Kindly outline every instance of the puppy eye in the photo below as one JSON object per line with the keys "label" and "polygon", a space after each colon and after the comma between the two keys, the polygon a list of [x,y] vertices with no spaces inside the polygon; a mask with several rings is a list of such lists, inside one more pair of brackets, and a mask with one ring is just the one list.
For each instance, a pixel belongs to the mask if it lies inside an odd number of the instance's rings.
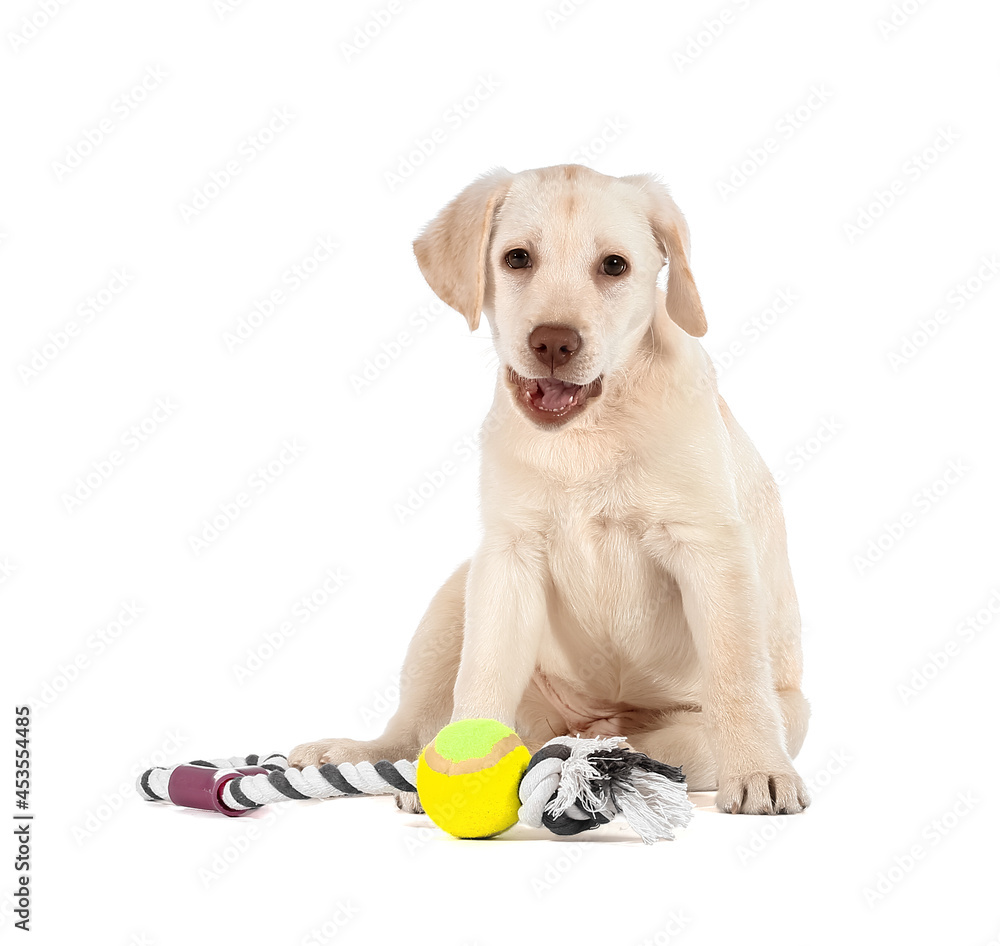
{"label": "puppy eye", "polygon": [[623,257],[616,255],[610,255],[603,260],[602,267],[603,272],[610,276],[617,276],[622,274],[627,268],[627,262]]}
{"label": "puppy eye", "polygon": [[508,252],[504,258],[508,266],[513,269],[520,269],[529,267],[531,264],[530,256],[526,250],[522,248],[516,248]]}

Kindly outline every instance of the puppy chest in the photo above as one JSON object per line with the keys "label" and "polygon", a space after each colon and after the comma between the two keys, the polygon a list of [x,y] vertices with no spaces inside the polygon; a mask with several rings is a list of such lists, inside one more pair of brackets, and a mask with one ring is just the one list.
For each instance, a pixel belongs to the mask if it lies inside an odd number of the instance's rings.
{"label": "puppy chest", "polygon": [[665,603],[663,597],[671,581],[643,548],[641,542],[642,526],[635,522],[595,516],[584,519],[569,519],[554,527],[548,549],[549,571],[557,605],[586,623],[589,615],[597,624],[646,622]]}
{"label": "puppy chest", "polygon": [[646,662],[650,665],[675,664],[688,636],[677,582],[647,553],[642,542],[644,523],[596,517],[564,523],[554,534],[548,550],[549,580],[549,620],[554,648],[571,659],[592,660],[588,652],[595,651],[621,665],[621,671],[632,670]]}

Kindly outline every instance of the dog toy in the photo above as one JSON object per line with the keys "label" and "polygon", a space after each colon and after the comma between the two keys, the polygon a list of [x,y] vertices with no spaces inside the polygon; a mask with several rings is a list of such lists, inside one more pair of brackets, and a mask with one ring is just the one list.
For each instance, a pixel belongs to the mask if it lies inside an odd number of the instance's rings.
{"label": "dog toy", "polygon": [[519,802],[518,787],[531,759],[528,749],[513,730],[495,720],[485,719],[466,719],[446,725],[422,752],[417,764],[416,781],[420,802],[428,816],[442,829],[459,838],[485,838],[507,830],[518,821]]}
{"label": "dog toy", "polygon": [[[620,813],[644,843],[674,839],[674,829],[689,823],[693,807],[687,797],[686,780],[679,769],[622,746],[625,737],[564,737],[553,738],[532,756],[518,783],[512,768],[497,776],[496,785],[509,778],[517,785],[517,822],[534,828],[545,827],[556,835],[572,836],[607,823]],[[299,769],[289,767],[286,756],[277,754],[196,761],[170,768],[158,767],[146,770],[137,778],[137,791],[144,800],[217,811],[229,816],[240,816],[269,803],[347,795],[376,795],[418,791],[418,762],[408,760],[312,765]],[[497,769],[496,763],[470,758],[465,761],[484,770]],[[429,812],[438,809],[437,802],[448,797],[431,789]],[[506,794],[503,806],[494,801],[496,811],[502,807],[509,819],[513,803]],[[477,729],[481,742],[488,743],[490,731],[496,736],[500,729]],[[450,809],[444,808],[444,822],[453,827]],[[491,752],[506,738],[502,736],[488,745]],[[473,805],[486,795],[468,797]],[[450,739],[444,743],[452,751]]]}

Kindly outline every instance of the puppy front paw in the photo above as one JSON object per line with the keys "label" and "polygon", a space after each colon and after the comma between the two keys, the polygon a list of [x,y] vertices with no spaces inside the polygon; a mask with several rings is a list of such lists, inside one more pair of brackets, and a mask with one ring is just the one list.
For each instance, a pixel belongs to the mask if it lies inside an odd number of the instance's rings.
{"label": "puppy front paw", "polygon": [[328,763],[340,764],[346,762],[356,764],[363,761],[378,761],[382,756],[371,757],[372,749],[371,744],[347,738],[335,738],[301,744],[293,749],[288,757],[289,765],[300,769],[310,765],[319,766]]}
{"label": "puppy front paw", "polygon": [[760,771],[720,778],[716,801],[717,807],[725,813],[769,815],[801,813],[809,804],[810,799],[803,780],[791,766],[775,771]]}
{"label": "puppy front paw", "polygon": [[395,795],[396,806],[403,812],[411,814],[421,814],[425,813],[424,809],[419,800],[417,792],[401,792]]}

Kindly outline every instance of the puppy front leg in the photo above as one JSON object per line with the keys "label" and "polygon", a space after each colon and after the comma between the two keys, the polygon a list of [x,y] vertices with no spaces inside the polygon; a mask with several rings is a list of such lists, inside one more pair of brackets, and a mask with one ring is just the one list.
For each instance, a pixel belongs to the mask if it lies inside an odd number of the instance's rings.
{"label": "puppy front leg", "polygon": [[747,530],[740,522],[697,529],[670,545],[666,561],[680,588],[685,616],[702,664],[703,710],[718,772],[717,807],[732,813],[772,814],[800,812],[810,801],[802,779],[794,769],[785,745],[781,712],[772,677],[754,546]]}
{"label": "puppy front leg", "polygon": [[538,536],[506,534],[488,537],[472,560],[466,590],[466,618],[461,658],[455,686],[452,721],[470,718],[493,718],[514,729],[516,711],[535,667],[541,637],[547,618],[544,584],[544,556]]}

